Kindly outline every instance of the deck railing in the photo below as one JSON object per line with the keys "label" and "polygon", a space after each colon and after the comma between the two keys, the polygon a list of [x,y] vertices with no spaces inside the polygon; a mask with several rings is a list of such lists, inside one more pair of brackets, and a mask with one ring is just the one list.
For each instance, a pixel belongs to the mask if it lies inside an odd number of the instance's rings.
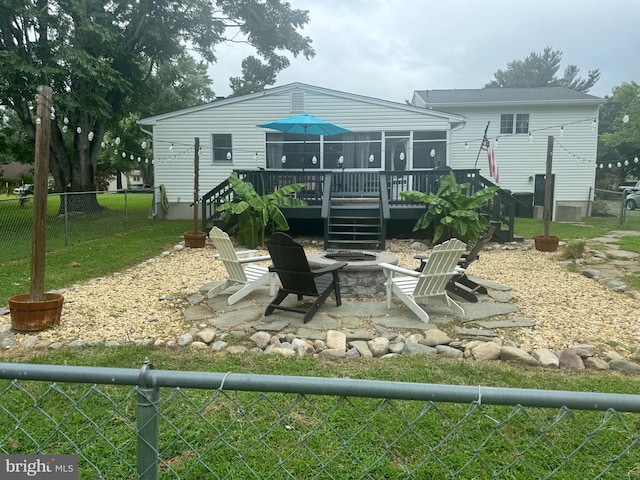
{"label": "deck railing", "polygon": [[[251,183],[258,194],[273,192],[286,185],[297,183],[307,183],[305,187],[298,193],[298,198],[305,200],[309,206],[321,207],[328,191],[332,197],[374,197],[382,199],[383,208],[393,207],[416,206],[415,202],[403,199],[400,194],[404,191],[413,190],[429,193],[437,191],[443,175],[453,172],[459,185],[467,182],[469,186],[465,193],[471,194],[485,187],[494,186],[491,181],[481,176],[477,169],[406,171],[336,171],[328,170],[300,171],[259,169],[259,170],[237,170],[238,177]],[[512,237],[514,225],[515,201],[508,191],[499,190],[483,210],[490,219],[506,226]],[[233,193],[228,181],[224,181],[202,197],[202,229],[207,232],[216,216],[216,208],[223,201],[232,201]],[[329,189],[325,187],[330,180]]]}

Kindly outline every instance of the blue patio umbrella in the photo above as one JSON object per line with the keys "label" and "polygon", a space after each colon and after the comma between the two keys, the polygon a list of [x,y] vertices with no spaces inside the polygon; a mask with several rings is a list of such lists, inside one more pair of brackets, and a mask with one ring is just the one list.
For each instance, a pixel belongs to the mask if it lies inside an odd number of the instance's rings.
{"label": "blue patio umbrella", "polygon": [[302,134],[323,135],[327,136],[350,132],[350,130],[313,116],[307,114],[303,114],[286,118],[263,124],[258,125],[259,127],[273,129],[285,133]]}
{"label": "blue patio umbrella", "polygon": [[[340,126],[307,114],[302,114],[258,125],[259,127],[273,129],[285,133],[300,134],[305,135],[309,134],[314,135],[322,135],[327,136],[350,132],[351,131]],[[304,154],[306,142],[306,136],[303,141],[303,148],[302,167],[304,171]]]}

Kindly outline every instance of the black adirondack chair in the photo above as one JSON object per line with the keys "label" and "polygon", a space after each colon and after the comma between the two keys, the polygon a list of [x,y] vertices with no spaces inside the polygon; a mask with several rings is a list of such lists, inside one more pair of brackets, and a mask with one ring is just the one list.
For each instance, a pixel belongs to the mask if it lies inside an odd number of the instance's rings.
{"label": "black adirondack chair", "polygon": [[[320,269],[311,269],[302,246],[294,241],[290,236],[281,232],[275,232],[266,243],[273,265],[269,268],[278,275],[281,285],[275,297],[267,307],[265,311],[265,316],[270,315],[276,309],[295,312],[304,313],[304,324],[309,321],[333,291],[337,306],[341,306],[340,285],[338,270],[345,267],[348,262],[339,262]],[[304,296],[316,297],[315,301],[307,308],[286,306],[280,305],[289,294],[295,294],[300,302]]]}
{"label": "black adirondack chair", "polygon": [[[470,279],[465,272],[452,277],[445,288],[448,292],[475,304],[478,300],[477,294],[488,294],[485,287]],[[495,228],[495,226],[491,226],[468,253],[463,254],[460,261],[458,262],[458,266],[466,270],[470,264],[477,260],[481,251],[488,242],[492,239]],[[413,258],[420,259],[421,263],[416,270],[421,272],[428,260],[428,256],[417,256]]]}

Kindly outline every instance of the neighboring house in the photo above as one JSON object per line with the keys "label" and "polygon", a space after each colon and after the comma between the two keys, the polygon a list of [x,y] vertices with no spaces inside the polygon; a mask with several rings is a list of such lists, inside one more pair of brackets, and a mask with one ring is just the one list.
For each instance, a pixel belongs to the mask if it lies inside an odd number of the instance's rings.
{"label": "neighboring house", "polygon": [[[555,135],[553,171],[556,183],[554,197],[557,204],[576,206],[585,209],[595,180],[598,108],[603,99],[561,88],[415,91],[411,105],[392,102],[298,83],[294,83],[252,94],[215,101],[208,104],[143,119],[138,122],[145,131],[152,133],[156,187],[164,183],[170,208],[167,218],[191,218],[193,198],[195,138],[199,137],[199,191],[201,196],[226,180],[232,170],[278,170],[314,172],[417,172],[447,166],[453,169],[479,169],[482,177],[493,180],[488,171],[487,153],[480,148],[486,126],[490,122],[487,135],[495,154],[500,174],[500,184],[504,189],[536,196],[536,203],[540,204],[540,191],[544,184],[547,136]],[[333,137],[290,135],[263,129],[257,125],[301,113],[307,113],[347,128],[353,132]],[[408,181],[401,178],[400,189],[420,188],[408,175]]]}
{"label": "neighboring house", "polygon": [[[555,186],[553,193],[554,214],[558,207],[581,207],[582,216],[586,215],[588,201],[593,199],[593,188],[595,184],[599,109],[604,100],[594,96],[561,87],[543,88],[506,88],[447,90],[420,90],[413,93],[412,104],[424,108],[454,113],[465,117],[465,127],[452,132],[450,140],[451,166],[455,168],[473,168],[477,165],[482,175],[489,178],[487,153],[480,150],[484,132],[489,123],[487,134],[499,171],[501,186],[517,194],[523,193],[533,195],[535,205],[543,206],[548,137],[554,136],[552,163]],[[553,216],[559,219],[564,215]]]}

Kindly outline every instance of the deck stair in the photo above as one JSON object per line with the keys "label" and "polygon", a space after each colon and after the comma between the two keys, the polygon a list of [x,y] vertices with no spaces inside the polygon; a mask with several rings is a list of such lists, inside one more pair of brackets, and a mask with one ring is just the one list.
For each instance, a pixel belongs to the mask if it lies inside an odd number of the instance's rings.
{"label": "deck stair", "polygon": [[345,198],[333,197],[331,201],[329,214],[325,227],[324,250],[332,249],[349,250],[353,249],[364,250],[385,250],[385,234],[380,202],[379,198],[364,197],[360,198]]}

